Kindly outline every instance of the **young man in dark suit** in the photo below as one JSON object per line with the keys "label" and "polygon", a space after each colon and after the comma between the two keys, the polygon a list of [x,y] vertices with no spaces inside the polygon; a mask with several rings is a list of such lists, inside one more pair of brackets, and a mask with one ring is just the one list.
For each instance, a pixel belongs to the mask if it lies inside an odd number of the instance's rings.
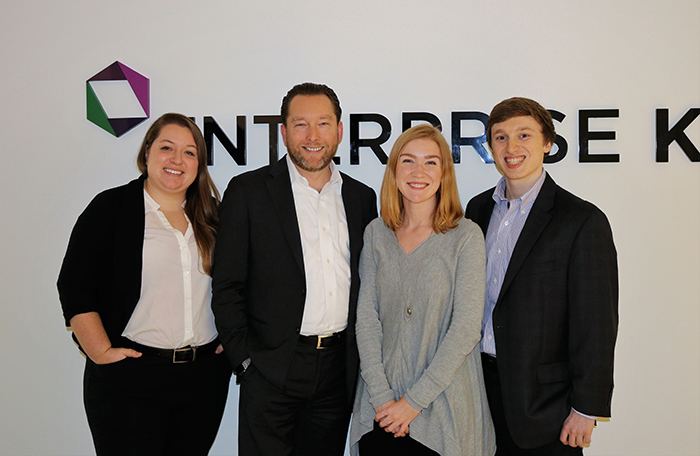
{"label": "young man in dark suit", "polygon": [[289,154],[276,163],[235,177],[230,181],[220,208],[220,220],[214,257],[212,305],[220,338],[228,358],[241,385],[239,409],[239,455],[343,455],[359,365],[355,334],[356,306],[359,287],[358,264],[365,226],[377,216],[376,195],[372,189],[338,171],[332,161],[343,134],[340,103],[334,91],[325,85],[305,83],[293,87],[283,99],[281,133]]}
{"label": "young man in dark suit", "polygon": [[616,253],[608,220],[598,208],[559,187],[543,169],[544,157],[550,152],[556,136],[551,114],[535,101],[524,98],[510,98],[494,106],[487,123],[486,135],[497,169],[503,176],[497,186],[473,198],[466,207],[466,216],[480,225],[485,235],[487,258],[487,282],[481,346],[484,375],[489,402],[497,436],[497,455],[581,455],[583,447],[589,446],[596,418],[609,417],[613,385],[613,358],[618,325],[618,277]]}

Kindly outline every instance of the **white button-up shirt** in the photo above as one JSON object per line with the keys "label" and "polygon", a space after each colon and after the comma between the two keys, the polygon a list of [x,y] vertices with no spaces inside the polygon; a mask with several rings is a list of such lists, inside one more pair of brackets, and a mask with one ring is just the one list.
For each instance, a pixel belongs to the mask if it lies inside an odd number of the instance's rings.
{"label": "white button-up shirt", "polygon": [[302,176],[287,154],[287,160],[301,239],[307,291],[301,330],[301,335],[317,335],[330,334],[341,331],[347,327],[350,284],[351,280],[349,238],[347,220],[341,194],[342,178],[336,166],[330,162],[331,177],[320,192],[309,186],[307,179]]}
{"label": "white button-up shirt", "polygon": [[145,219],[141,296],[122,335],[138,343],[156,348],[173,349],[189,345],[196,346],[203,345],[215,339],[217,334],[211,309],[211,278],[204,273],[190,220],[184,236],[179,230],[172,227],[163,213],[159,210],[160,206],[144,189]]}

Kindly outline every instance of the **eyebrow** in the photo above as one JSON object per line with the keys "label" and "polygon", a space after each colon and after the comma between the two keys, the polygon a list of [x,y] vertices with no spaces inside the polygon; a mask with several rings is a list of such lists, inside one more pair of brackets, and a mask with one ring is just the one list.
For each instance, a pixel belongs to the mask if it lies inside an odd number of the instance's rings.
{"label": "eyebrow", "polygon": [[[166,142],[170,144],[175,144],[174,142],[166,138],[163,139],[159,141],[161,142],[158,143]],[[196,145],[190,144],[184,146],[187,147],[191,147],[195,149],[195,150],[197,149]]]}
{"label": "eyebrow", "polygon": [[[435,158],[439,159],[443,158],[439,155],[428,155],[423,157],[423,158],[428,159],[433,159]],[[415,158],[417,158],[417,155],[412,154],[408,153],[401,153],[400,156],[409,156]]]}

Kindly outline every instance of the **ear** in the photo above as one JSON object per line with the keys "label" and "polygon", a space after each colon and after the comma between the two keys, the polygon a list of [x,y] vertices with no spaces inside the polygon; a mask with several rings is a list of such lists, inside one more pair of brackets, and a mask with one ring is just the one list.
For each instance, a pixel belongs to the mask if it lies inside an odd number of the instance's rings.
{"label": "ear", "polygon": [[553,145],[551,142],[548,142],[548,143],[544,145],[543,150],[545,155],[550,153],[551,150]]}
{"label": "ear", "polygon": [[286,128],[284,122],[280,126],[283,142],[286,148],[287,146],[287,140],[286,136],[287,136]]}
{"label": "ear", "polygon": [[343,136],[343,125],[342,121],[339,121],[338,124],[338,142],[339,144],[342,140]]}

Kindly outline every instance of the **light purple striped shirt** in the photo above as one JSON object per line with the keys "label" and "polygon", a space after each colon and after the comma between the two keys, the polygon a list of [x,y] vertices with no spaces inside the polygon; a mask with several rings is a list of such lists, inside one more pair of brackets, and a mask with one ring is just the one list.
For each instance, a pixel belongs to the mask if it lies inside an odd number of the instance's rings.
{"label": "light purple striped shirt", "polygon": [[482,323],[482,330],[481,351],[492,356],[496,356],[496,349],[494,337],[492,316],[511,257],[512,253],[533,205],[545,180],[546,173],[544,169],[540,176],[531,189],[520,198],[511,200],[506,200],[506,182],[504,178],[500,179],[494,191],[493,198],[496,203],[493,210],[485,240],[487,262],[486,267],[486,288],[484,312]]}

